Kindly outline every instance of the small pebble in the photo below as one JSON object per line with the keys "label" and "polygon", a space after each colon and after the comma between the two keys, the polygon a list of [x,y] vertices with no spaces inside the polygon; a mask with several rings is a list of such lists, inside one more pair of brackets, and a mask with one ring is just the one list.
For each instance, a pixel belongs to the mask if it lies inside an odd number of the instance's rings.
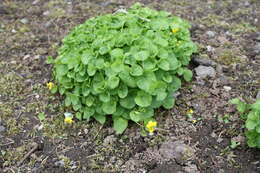
{"label": "small pebble", "polygon": [[206,45],[206,48],[208,52],[212,52],[214,49],[214,48],[208,45],[207,47]]}
{"label": "small pebble", "polygon": [[46,11],[42,14],[46,16],[50,14],[50,12],[48,11]]}
{"label": "small pebble", "polygon": [[209,38],[213,38],[215,36],[215,32],[211,31],[207,31],[206,33]]}
{"label": "small pebble", "polygon": [[22,22],[20,23],[26,24],[30,21],[26,18],[24,18],[20,20]]}
{"label": "small pebble", "polygon": [[224,86],[224,88],[223,86],[224,90],[228,92],[229,91],[232,89],[230,86]]}
{"label": "small pebble", "polygon": [[5,127],[0,125],[0,132],[3,132],[7,129]]}
{"label": "small pebble", "polygon": [[59,160],[61,161],[57,161],[53,164],[60,167],[64,167],[65,164],[63,160]]}

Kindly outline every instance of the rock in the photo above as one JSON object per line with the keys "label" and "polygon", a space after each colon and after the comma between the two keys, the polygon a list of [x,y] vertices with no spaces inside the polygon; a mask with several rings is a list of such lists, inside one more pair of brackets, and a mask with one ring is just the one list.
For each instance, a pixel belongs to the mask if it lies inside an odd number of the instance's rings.
{"label": "rock", "polygon": [[207,47],[206,45],[206,48],[208,52],[212,52],[214,49],[214,48],[208,45]]}
{"label": "rock", "polygon": [[173,142],[166,142],[162,144],[159,150],[161,156],[167,159],[175,159],[176,162],[182,164],[184,163],[193,157],[194,153],[193,149],[187,145],[185,144],[181,141],[177,141]]}
{"label": "rock", "polygon": [[256,54],[259,54],[260,52],[260,43],[257,43],[254,47],[253,49]]}
{"label": "rock", "polygon": [[250,4],[247,0],[246,2],[244,2],[245,7],[251,6],[250,5]]}
{"label": "rock", "polygon": [[194,164],[188,164],[188,166],[186,166],[183,168],[185,172],[190,173],[199,173],[197,166]]}
{"label": "rock", "polygon": [[260,32],[256,32],[255,35],[255,40],[260,41]]}
{"label": "rock", "polygon": [[36,0],[32,2],[32,5],[35,5],[40,2],[40,0]]}
{"label": "rock", "polygon": [[260,90],[257,92],[256,99],[260,99]]}
{"label": "rock", "polygon": [[111,136],[107,136],[104,140],[103,144],[107,146],[108,145],[112,144],[116,141],[116,137],[115,139],[114,135],[109,135]]}
{"label": "rock", "polygon": [[209,38],[213,38],[215,36],[215,32],[211,31],[207,31],[206,33]]}
{"label": "rock", "polygon": [[176,98],[181,95],[181,93],[177,91],[178,92],[173,93],[173,97]]}
{"label": "rock", "polygon": [[44,17],[45,16],[48,16],[50,13],[50,11],[47,11],[43,12]]}
{"label": "rock", "polygon": [[198,77],[201,78],[206,78],[207,76],[214,77],[216,76],[216,72],[214,68],[213,67],[209,67],[200,65],[200,67],[199,65],[196,69],[195,67],[195,71]]}
{"label": "rock", "polygon": [[230,86],[223,86],[224,90],[228,92],[229,91],[232,89]]}
{"label": "rock", "polygon": [[58,160],[60,161],[57,161],[53,164],[60,167],[64,167],[65,163],[63,160]]}
{"label": "rock", "polygon": [[12,29],[11,31],[12,33],[16,33],[18,32],[14,29]]}
{"label": "rock", "polygon": [[30,21],[26,18],[24,18],[20,20],[21,23],[26,24]]}
{"label": "rock", "polygon": [[6,129],[4,126],[0,125],[0,133],[5,131]]}
{"label": "rock", "polygon": [[204,56],[198,57],[194,57],[193,60],[194,62],[200,65],[213,66],[217,65],[215,64],[217,63],[207,58],[206,59],[206,55]]}

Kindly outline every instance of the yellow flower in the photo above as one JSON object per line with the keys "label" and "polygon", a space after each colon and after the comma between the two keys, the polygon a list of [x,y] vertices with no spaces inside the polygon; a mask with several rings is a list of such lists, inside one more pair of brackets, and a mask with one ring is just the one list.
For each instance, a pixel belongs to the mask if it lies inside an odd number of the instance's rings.
{"label": "yellow flower", "polygon": [[157,127],[157,122],[155,121],[149,121],[146,126],[146,128],[149,133],[153,133],[154,132],[156,125]]}
{"label": "yellow flower", "polygon": [[66,117],[64,120],[65,123],[68,124],[72,124],[73,122],[72,117]]}
{"label": "yellow flower", "polygon": [[54,87],[54,83],[52,82],[48,82],[47,85],[48,89],[50,90]]}
{"label": "yellow flower", "polygon": [[193,118],[192,123],[196,123],[198,121],[194,119]]}
{"label": "yellow flower", "polygon": [[179,31],[179,29],[177,28],[175,28],[171,30],[173,31],[171,32],[175,33]]}
{"label": "yellow flower", "polygon": [[191,109],[190,108],[187,112],[187,114],[193,114],[195,112]]}

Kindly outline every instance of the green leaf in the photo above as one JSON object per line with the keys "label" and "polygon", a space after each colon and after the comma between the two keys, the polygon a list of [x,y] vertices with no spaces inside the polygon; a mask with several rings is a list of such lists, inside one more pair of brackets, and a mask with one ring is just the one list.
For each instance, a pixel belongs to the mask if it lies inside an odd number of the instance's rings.
{"label": "green leaf", "polygon": [[109,78],[107,84],[110,89],[114,89],[115,88],[119,85],[119,81],[120,81],[118,77],[114,76],[113,76]]}
{"label": "green leaf", "polygon": [[52,56],[48,56],[46,62],[46,64],[54,64],[55,61]]}
{"label": "green leaf", "polygon": [[166,109],[170,109],[174,106],[175,102],[175,98],[174,100],[173,96],[169,96],[164,100],[163,105],[163,107]]}
{"label": "green leaf", "polygon": [[117,92],[118,90],[118,96],[121,98],[125,98],[127,96],[128,92],[128,87],[125,85],[121,84],[118,89]]}
{"label": "green leaf", "polygon": [[185,81],[189,82],[187,81],[191,81],[192,77],[192,71],[188,69],[184,69],[183,72],[183,74]]}
{"label": "green leaf", "polygon": [[71,94],[69,95],[72,105],[77,105],[79,102],[79,97],[78,96],[74,94]]}
{"label": "green leaf", "polygon": [[164,100],[167,96],[167,93],[165,91],[161,91],[157,93],[157,95],[156,100],[160,101]]}
{"label": "green leaf", "polygon": [[108,92],[104,92],[106,93],[101,93],[99,96],[100,101],[105,102],[109,102],[110,100],[110,93]]}
{"label": "green leaf", "polygon": [[162,69],[162,70],[169,71],[170,69],[170,63],[165,59],[161,59],[158,63],[158,67]]}
{"label": "green leaf", "polygon": [[152,72],[146,72],[145,74],[137,78],[137,86],[141,89],[147,92],[149,92],[150,88],[155,81],[156,83],[156,77],[154,73]]}
{"label": "green leaf", "polygon": [[67,107],[71,105],[71,101],[69,96],[66,96],[65,101],[65,106]]}
{"label": "green leaf", "polygon": [[250,130],[253,130],[257,125],[257,123],[255,121],[251,120],[247,120],[246,123],[246,128]]}
{"label": "green leaf", "polygon": [[168,45],[168,41],[160,37],[156,37],[155,41],[154,39],[155,43],[156,43],[161,46],[163,47],[167,47]]}
{"label": "green leaf", "polygon": [[141,113],[135,110],[134,110],[130,112],[130,117],[132,121],[137,122],[138,122],[142,119],[141,114]]}
{"label": "green leaf", "polygon": [[184,69],[182,68],[178,68],[177,70],[177,74],[180,76],[181,75],[183,75]]}
{"label": "green leaf", "polygon": [[38,117],[40,121],[43,121],[44,120],[46,116],[45,113],[42,112],[38,114]]}
{"label": "green leaf", "polygon": [[137,95],[135,98],[135,103],[140,106],[142,107],[146,107],[150,105],[152,101],[152,96],[149,94],[143,91],[139,91],[138,90]]}
{"label": "green leaf", "polygon": [[133,95],[132,97],[130,93],[127,97],[120,99],[120,105],[125,108],[130,109],[134,108],[135,107],[135,103]]}
{"label": "green leaf", "polygon": [[116,132],[118,134],[122,134],[124,132],[128,125],[128,121],[126,119],[122,118],[116,118],[114,119],[113,120],[113,128]]}
{"label": "green leaf", "polygon": [[57,66],[56,64],[56,75],[60,77],[63,76],[68,73],[68,69],[67,65],[62,64],[58,64]]}
{"label": "green leaf", "polygon": [[115,61],[115,62],[111,64],[111,68],[113,72],[114,71],[116,73],[118,73],[124,71],[124,66],[122,61],[120,60],[119,60]]}
{"label": "green leaf", "polygon": [[171,83],[173,79],[171,74],[167,73],[163,73],[163,77],[162,78],[165,82],[170,83]]}
{"label": "green leaf", "polygon": [[87,98],[86,96],[85,104],[88,106],[92,106],[95,100],[96,99],[92,96],[90,94]]}
{"label": "green leaf", "polygon": [[104,124],[106,121],[106,116],[104,115],[96,114],[93,116],[99,123]]}
{"label": "green leaf", "polygon": [[134,58],[138,61],[142,61],[146,60],[149,56],[149,52],[147,51],[141,51],[139,52],[135,54],[134,53]]}
{"label": "green leaf", "polygon": [[259,125],[255,128],[256,130],[256,132],[260,134],[260,125]]}
{"label": "green leaf", "polygon": [[102,56],[103,55],[109,52],[110,50],[111,49],[107,46],[102,46],[101,48],[100,46],[99,52]]}
{"label": "green leaf", "polygon": [[91,65],[88,65],[87,72],[89,76],[94,76],[96,72],[96,70],[95,66]]}
{"label": "green leaf", "polygon": [[75,116],[76,116],[77,119],[81,121],[82,119],[82,114],[79,112],[77,112]]}
{"label": "green leaf", "polygon": [[113,49],[110,53],[111,57],[114,59],[122,58],[124,53],[124,51],[122,49],[116,48],[117,49]]}
{"label": "green leaf", "polygon": [[104,66],[104,59],[99,58],[98,60],[97,58],[95,64],[98,69],[102,69]]}
{"label": "green leaf", "polygon": [[108,102],[104,102],[102,105],[102,110],[107,114],[114,114],[112,113],[116,112],[116,108],[117,102],[111,100]]}
{"label": "green leaf", "polygon": [[151,70],[155,69],[156,65],[156,60],[150,59],[148,59],[142,62],[142,67],[143,65],[144,70]]}
{"label": "green leaf", "polygon": [[[157,31],[158,30],[164,30],[168,29],[169,25],[168,21],[166,19],[158,18],[160,19],[155,19],[151,22],[151,26],[153,30]],[[157,41],[158,40],[154,41],[157,42]]]}
{"label": "green leaf", "polygon": [[85,96],[85,97],[89,95],[90,91],[90,89],[86,87],[83,87],[82,92],[83,96]]}
{"label": "green leaf", "polygon": [[259,99],[253,104],[252,104],[251,108],[255,110],[256,110],[260,111],[260,99]]}
{"label": "green leaf", "polygon": [[168,89],[170,93],[171,92],[174,92],[178,90],[180,87],[181,89],[181,81],[178,77],[174,76],[173,77],[172,82]]}
{"label": "green leaf", "polygon": [[231,99],[229,102],[232,104],[238,105],[241,101],[237,98],[233,98],[235,99]]}
{"label": "green leaf", "polygon": [[125,84],[132,88],[135,88],[136,87],[136,83],[134,78],[131,76],[130,76],[128,72],[124,71],[120,73],[119,72],[119,76]]}
{"label": "green leaf", "polygon": [[183,73],[180,74],[180,73],[179,69],[183,69],[178,67],[182,66],[181,65],[175,56],[172,54],[169,60],[170,66],[170,70],[174,70],[178,69],[177,74],[178,72],[178,75],[183,75],[181,74]]}
{"label": "green leaf", "polygon": [[81,62],[85,65],[87,65],[88,64],[90,60],[94,58],[94,56],[93,56],[91,51],[86,51],[82,54],[81,58]]}
{"label": "green leaf", "polygon": [[74,111],[79,111],[80,108],[81,110],[82,105],[80,104],[75,104],[77,105],[73,105],[72,107]]}
{"label": "green leaf", "polygon": [[51,93],[54,94],[58,91],[58,88],[56,84],[51,90]]}
{"label": "green leaf", "polygon": [[131,68],[131,70],[130,74],[133,76],[141,76],[143,74],[143,70],[141,66],[135,64],[135,66],[134,64]]}

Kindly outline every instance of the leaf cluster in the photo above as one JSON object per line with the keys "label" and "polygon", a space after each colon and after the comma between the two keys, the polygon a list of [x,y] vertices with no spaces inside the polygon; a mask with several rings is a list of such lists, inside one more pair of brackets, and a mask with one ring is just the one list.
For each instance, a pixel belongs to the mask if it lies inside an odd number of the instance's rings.
{"label": "leaf cluster", "polygon": [[243,102],[237,98],[230,100],[231,103],[236,105],[237,106],[237,110],[241,113],[245,115],[244,116],[246,120],[245,125],[247,129],[246,134],[247,139],[247,143],[249,147],[253,147],[260,148],[260,99],[259,99],[253,104],[247,104]]}
{"label": "leaf cluster", "polygon": [[[109,14],[92,18],[74,28],[72,32],[63,39],[63,44],[58,53],[58,57],[53,61],[54,67],[54,75],[58,85],[59,93],[65,96],[65,106],[71,106],[77,113],[77,118],[81,120],[88,120],[92,117],[102,124],[105,123],[107,115],[112,115],[113,122],[113,126],[117,133],[122,133],[128,125],[128,119],[137,122],[146,121],[154,116],[154,109],[162,106],[167,109],[173,108],[174,102],[173,93],[181,87],[181,78],[189,82],[192,77],[192,72],[186,67],[189,63],[191,54],[196,51],[196,46],[191,40],[189,30],[190,25],[185,21],[178,17],[172,16],[167,12],[163,11],[158,11],[147,8],[143,8],[140,4],[134,4],[128,11],[120,10],[113,14]],[[178,28],[178,32],[172,33],[173,28]]]}

